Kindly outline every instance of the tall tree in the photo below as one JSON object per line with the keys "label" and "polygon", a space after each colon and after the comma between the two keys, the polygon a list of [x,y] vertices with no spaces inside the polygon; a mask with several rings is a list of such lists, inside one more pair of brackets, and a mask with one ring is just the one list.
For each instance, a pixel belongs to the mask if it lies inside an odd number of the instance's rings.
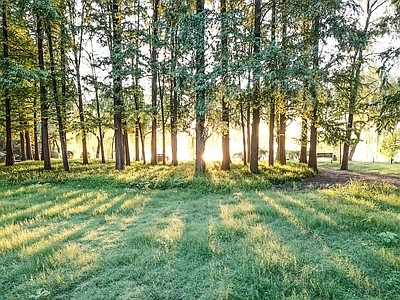
{"label": "tall tree", "polygon": [[317,145],[318,141],[317,137],[318,115],[319,105],[319,101],[317,93],[317,75],[320,62],[319,61],[319,56],[320,28],[320,17],[321,16],[317,15],[312,23],[311,36],[312,69],[312,79],[309,85],[312,104],[312,111],[310,129],[310,140],[309,153],[308,166],[318,173],[317,160]]}
{"label": "tall tree", "polygon": [[151,148],[151,165],[157,165],[157,93],[157,77],[158,73],[157,69],[158,59],[158,41],[157,43],[158,37],[158,22],[159,0],[153,0],[153,13],[152,28],[153,26],[151,49],[151,55],[152,83],[151,87],[152,109],[152,125]]}
{"label": "tall tree", "polygon": [[365,57],[364,53],[370,41],[371,36],[370,31],[371,24],[373,21],[371,18],[374,13],[388,1],[385,0],[366,0],[366,16],[363,28],[360,30],[356,30],[355,39],[353,42],[354,48],[350,49],[351,57],[351,62],[349,76],[348,106],[347,107],[348,112],[345,137],[343,149],[343,154],[341,162],[341,170],[347,170],[349,161],[350,147],[352,143],[352,137],[355,131],[354,124],[354,119],[358,104],[360,90],[362,86],[362,81],[361,74],[363,66],[365,62]]}
{"label": "tall tree", "polygon": [[206,107],[205,96],[205,21],[204,0],[196,0],[196,18],[197,22],[196,39],[196,74],[195,79],[196,101],[195,105],[196,125],[196,149],[195,172],[198,173],[205,173],[205,164],[204,157],[206,137],[205,126]]}
{"label": "tall tree", "polygon": [[[275,94],[274,92],[270,95],[269,108],[269,167],[274,165],[274,144],[275,134],[274,136],[275,129],[275,125],[276,103]],[[271,10],[271,42],[272,46],[276,46],[277,24],[276,16],[277,14],[277,7],[276,0],[273,0],[271,4],[272,5]],[[271,70],[276,70],[276,61],[275,58],[271,64]]]}
{"label": "tall tree", "polygon": [[82,1],[81,4],[82,4],[81,19],[80,25],[76,24],[77,20],[76,5],[75,1],[68,0],[69,14],[70,21],[72,29],[72,42],[73,58],[74,64],[78,106],[79,116],[79,124],[81,133],[82,141],[82,156],[83,164],[88,164],[87,133],[85,127],[85,116],[83,100],[82,82],[81,73],[81,65],[83,46],[84,26],[84,22],[87,5],[86,1]]}
{"label": "tall tree", "polygon": [[92,78],[93,76],[95,95],[96,112],[98,127],[99,135],[99,140],[101,159],[102,163],[106,162],[105,156],[104,145],[104,137],[102,124],[101,117],[100,103],[99,92],[99,87],[98,80],[94,58],[93,41],[91,37],[90,41],[91,47],[91,54],[89,55],[89,59],[91,68]]}
{"label": "tall tree", "polygon": [[[227,5],[226,0],[220,0],[220,6],[221,28],[221,51],[222,77],[222,84],[224,90],[227,84],[227,70],[229,50],[228,47],[228,35],[227,12]],[[230,123],[230,116],[229,105],[226,100],[226,96],[223,92],[222,99],[222,121],[226,129],[223,130],[222,135],[222,161],[221,170],[230,170],[230,165],[231,161],[230,154],[230,131],[229,127]]]}
{"label": "tall tree", "polygon": [[112,0],[111,14],[112,28],[111,54],[112,70],[113,95],[114,104],[114,119],[115,141],[116,164],[115,167],[118,170],[123,170],[125,166],[124,161],[125,157],[124,156],[123,127],[123,116],[124,106],[122,96],[122,57],[121,59],[122,51],[122,47],[121,8],[121,0]]}
{"label": "tall tree", "polygon": [[65,127],[65,121],[64,123],[65,114],[62,107],[61,101],[59,97],[58,90],[57,77],[56,77],[54,51],[54,50],[51,25],[48,23],[46,26],[46,31],[48,39],[48,44],[50,63],[50,71],[52,83],[53,91],[53,98],[55,103],[56,109],[57,119],[58,123],[59,137],[61,144],[61,151],[63,163],[64,170],[69,173],[70,169],[68,160],[67,145]]}
{"label": "tall tree", "polygon": [[44,35],[44,28],[42,17],[38,13],[37,18],[37,36],[38,56],[38,60],[39,70],[41,71],[40,80],[40,96],[41,118],[41,131],[42,153],[42,159],[44,163],[44,170],[51,170],[50,148],[49,143],[49,105],[47,97],[47,92],[44,75],[45,70],[44,53],[43,45]]}
{"label": "tall tree", "polygon": [[[4,91],[5,104],[6,112],[6,165],[10,166],[14,165],[14,157],[12,145],[12,130],[11,107],[11,95],[10,91],[7,86]],[[4,66],[4,76],[8,76],[9,72],[9,67],[10,63],[9,58],[9,48],[8,33],[7,4],[7,0],[2,0],[2,22],[3,44],[3,52]]]}
{"label": "tall tree", "polygon": [[[260,90],[260,79],[259,79],[261,70],[257,66],[254,71],[253,78],[253,97],[252,120],[251,145],[250,154],[250,171],[253,173],[259,173],[258,165],[259,143],[259,133],[261,97]],[[262,15],[261,4],[261,0],[254,0],[254,38],[253,55],[257,60],[257,56],[260,52],[261,48],[261,25]]]}

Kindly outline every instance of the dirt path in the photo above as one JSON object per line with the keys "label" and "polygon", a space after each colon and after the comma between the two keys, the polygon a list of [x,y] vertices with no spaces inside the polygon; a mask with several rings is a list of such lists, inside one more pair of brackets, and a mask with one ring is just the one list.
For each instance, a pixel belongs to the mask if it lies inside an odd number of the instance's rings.
{"label": "dirt path", "polygon": [[383,182],[392,184],[399,187],[400,185],[400,175],[383,175],[363,174],[352,171],[345,171],[336,169],[328,168],[321,168],[319,174],[312,178],[307,179],[301,184],[301,188],[307,189],[308,188],[322,189],[331,187],[337,185],[343,185],[352,180],[360,181]]}

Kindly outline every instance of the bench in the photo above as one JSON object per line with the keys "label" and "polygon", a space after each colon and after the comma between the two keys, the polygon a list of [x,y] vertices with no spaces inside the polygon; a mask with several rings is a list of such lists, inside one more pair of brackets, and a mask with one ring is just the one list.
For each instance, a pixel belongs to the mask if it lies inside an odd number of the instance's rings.
{"label": "bench", "polygon": [[333,159],[334,160],[336,160],[336,156],[334,155],[332,154],[334,153],[317,153],[317,158],[330,158],[332,164]]}

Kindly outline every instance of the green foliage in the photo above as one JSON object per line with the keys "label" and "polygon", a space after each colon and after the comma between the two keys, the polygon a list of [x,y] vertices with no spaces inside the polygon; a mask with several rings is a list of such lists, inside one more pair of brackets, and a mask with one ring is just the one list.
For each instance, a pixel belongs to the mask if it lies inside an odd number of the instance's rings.
{"label": "green foliage", "polygon": [[391,159],[393,158],[399,153],[400,149],[400,131],[393,131],[395,132],[391,132],[384,136],[384,139],[382,140],[380,152],[387,157]]}
{"label": "green foliage", "polygon": [[30,299],[48,299],[50,295],[50,292],[42,288],[38,288],[40,289],[37,289],[35,294],[29,296]]}
{"label": "green foliage", "polygon": [[385,231],[378,234],[379,239],[383,242],[381,243],[388,245],[397,243],[398,239],[396,234],[392,232]]}

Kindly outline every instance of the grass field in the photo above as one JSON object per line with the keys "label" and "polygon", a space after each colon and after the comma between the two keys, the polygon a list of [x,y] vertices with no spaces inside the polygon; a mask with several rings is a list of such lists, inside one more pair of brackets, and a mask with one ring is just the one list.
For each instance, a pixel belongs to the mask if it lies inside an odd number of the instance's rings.
{"label": "grass field", "polygon": [[[41,163],[21,163],[12,168],[0,167],[0,299],[245,299],[400,299],[400,190],[391,185],[352,182],[346,186],[328,190],[295,190],[296,181],[312,175],[306,167],[294,164],[272,168],[261,166],[261,174],[253,175],[241,166],[235,164],[231,173],[220,171],[217,164],[208,165],[207,175],[193,176],[194,164],[183,164],[176,168],[165,166],[154,167],[135,165],[122,172],[113,171],[113,164],[102,165],[97,162],[84,166],[75,160],[70,174],[64,174],[58,161],[55,171],[43,171]],[[377,170],[383,174],[390,166],[386,165]],[[275,185],[283,185],[285,189],[276,189]]]}
{"label": "grass field", "polygon": [[[392,164],[388,163],[380,163],[360,162],[350,162],[349,167],[350,170],[355,171],[366,174],[383,175],[389,175],[393,174],[400,175],[400,163],[396,162]],[[326,160],[322,161],[319,161],[319,167],[327,167],[339,169],[341,164],[337,161],[332,163]]]}

